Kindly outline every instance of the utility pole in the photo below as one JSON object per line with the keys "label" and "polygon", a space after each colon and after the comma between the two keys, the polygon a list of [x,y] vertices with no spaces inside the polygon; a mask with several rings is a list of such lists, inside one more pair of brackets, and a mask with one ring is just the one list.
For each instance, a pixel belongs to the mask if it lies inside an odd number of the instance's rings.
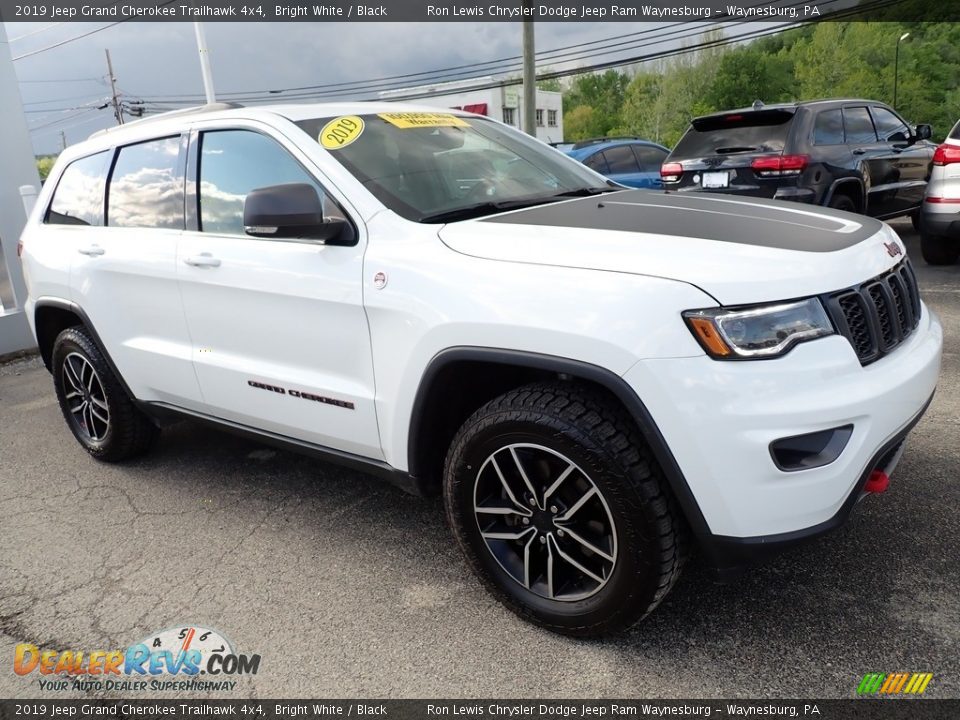
{"label": "utility pole", "polygon": [[113,71],[111,58],[109,49],[105,49],[106,58],[108,70],[108,75],[111,87],[112,99],[112,105],[114,110],[114,114],[118,124],[121,125],[124,123],[120,104],[116,88],[115,79]]}
{"label": "utility pole", "polygon": [[[534,30],[533,19],[523,19],[523,131],[535,138],[537,133],[535,116],[536,104],[536,76]],[[523,5],[527,12],[532,12],[533,6],[533,0],[524,0]]]}
{"label": "utility pole", "polygon": [[67,146],[66,138],[64,129],[60,131],[61,141],[61,150],[65,150]]}
{"label": "utility pole", "polygon": [[194,26],[200,61],[202,76],[206,98],[206,102],[208,105],[216,102],[215,97],[212,73],[207,44],[203,23],[199,22],[194,22]]}

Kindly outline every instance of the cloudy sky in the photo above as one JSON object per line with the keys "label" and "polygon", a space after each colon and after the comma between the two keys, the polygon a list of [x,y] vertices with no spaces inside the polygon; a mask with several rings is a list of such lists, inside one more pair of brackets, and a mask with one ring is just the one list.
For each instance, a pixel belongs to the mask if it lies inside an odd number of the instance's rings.
{"label": "cloudy sky", "polygon": [[[521,51],[520,23],[205,23],[217,93],[232,93],[360,81],[460,66],[519,55]],[[110,48],[118,87],[127,100],[171,101],[195,96],[200,105],[203,89],[192,23],[141,23],[125,22],[55,48],[50,47],[106,25],[93,23],[5,23],[35,152],[39,154],[59,151],[62,129],[69,145],[82,139],[95,130],[114,124],[111,109],[95,110],[109,98],[104,48]],[[659,23],[539,23],[536,28],[537,53],[637,32],[619,55],[607,51],[598,58],[545,61],[539,65],[558,69],[690,44],[709,23],[669,27]],[[748,24],[731,32],[744,32],[772,26]],[[415,78],[408,85],[422,84],[424,78]]]}

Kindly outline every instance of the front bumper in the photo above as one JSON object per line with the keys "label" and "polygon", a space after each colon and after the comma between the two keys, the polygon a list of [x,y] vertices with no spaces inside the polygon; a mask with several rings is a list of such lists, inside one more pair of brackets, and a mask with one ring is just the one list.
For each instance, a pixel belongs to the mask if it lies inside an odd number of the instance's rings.
{"label": "front bumper", "polygon": [[[930,402],[939,374],[943,331],[935,315],[925,307],[918,327],[896,351],[867,367],[861,366],[849,342],[838,335],[799,345],[784,357],[767,361],[715,361],[705,357],[640,361],[623,377],[643,400],[671,452],[700,516],[689,519],[704,552],[716,567],[727,568],[744,564],[759,556],[841,525],[855,504],[871,471],[897,457],[897,449]],[[770,454],[770,444],[779,439],[849,425],[854,429],[840,456],[828,465],[790,472],[777,468]]]}

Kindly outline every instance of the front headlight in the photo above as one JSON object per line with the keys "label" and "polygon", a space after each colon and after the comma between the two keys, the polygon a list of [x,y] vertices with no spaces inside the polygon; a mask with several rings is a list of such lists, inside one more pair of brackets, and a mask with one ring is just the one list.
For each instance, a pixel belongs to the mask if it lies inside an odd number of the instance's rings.
{"label": "front headlight", "polygon": [[836,333],[820,301],[816,298],[810,298],[802,301],[732,309],[718,308],[687,311],[682,314],[692,332],[706,352],[715,359],[758,359],[780,356],[789,351],[795,344]]}

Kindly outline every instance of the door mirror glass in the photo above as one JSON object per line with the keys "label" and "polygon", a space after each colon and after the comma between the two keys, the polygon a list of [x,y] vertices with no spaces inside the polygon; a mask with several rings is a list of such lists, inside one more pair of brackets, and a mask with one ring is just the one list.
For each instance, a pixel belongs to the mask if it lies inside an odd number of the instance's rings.
{"label": "door mirror glass", "polygon": [[932,136],[932,129],[931,125],[927,124],[920,124],[916,126],[915,135],[917,140],[929,140]]}
{"label": "door mirror glass", "polygon": [[246,234],[256,237],[275,238],[296,238],[311,239],[329,242],[335,241],[347,232],[348,223],[340,218],[324,218],[323,204],[314,186],[307,183],[289,183],[256,189],[247,194],[244,202],[243,221]]}

